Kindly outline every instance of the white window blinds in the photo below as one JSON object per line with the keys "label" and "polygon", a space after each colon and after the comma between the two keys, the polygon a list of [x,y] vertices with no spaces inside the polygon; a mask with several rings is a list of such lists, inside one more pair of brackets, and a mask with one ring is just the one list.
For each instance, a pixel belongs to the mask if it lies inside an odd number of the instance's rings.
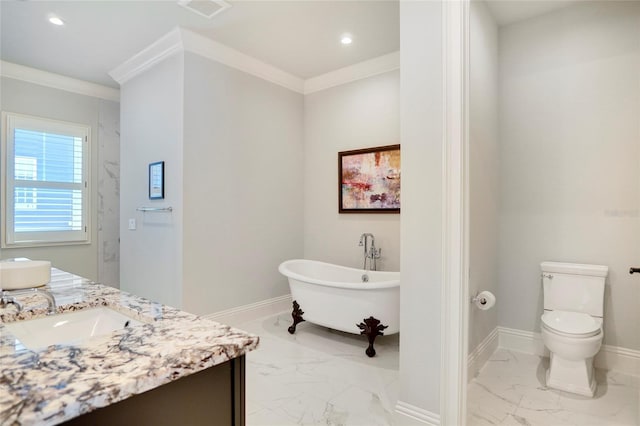
{"label": "white window blinds", "polygon": [[7,113],[5,117],[6,187],[4,198],[4,223],[5,235],[3,239],[4,246],[23,245],[37,245],[88,242],[89,175],[88,171],[89,141],[90,127],[81,125]]}

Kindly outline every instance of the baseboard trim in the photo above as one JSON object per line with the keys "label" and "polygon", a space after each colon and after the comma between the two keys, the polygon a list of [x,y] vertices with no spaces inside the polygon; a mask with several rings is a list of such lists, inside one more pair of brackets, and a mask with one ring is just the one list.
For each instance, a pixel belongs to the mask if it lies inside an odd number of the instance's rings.
{"label": "baseboard trim", "polygon": [[594,365],[599,368],[603,368],[616,371],[633,376],[640,377],[640,351],[626,348],[608,345],[603,345],[600,351],[596,356],[594,361]]}
{"label": "baseboard trim", "polygon": [[[625,374],[640,377],[640,351],[627,348],[609,345],[603,345],[601,349],[594,359],[594,365],[598,368],[615,371]],[[499,326],[497,327],[499,338],[499,348],[536,355],[548,357],[549,353],[542,341],[541,334],[522,330],[508,328]]]}
{"label": "baseboard trim", "polygon": [[505,349],[541,356],[549,356],[548,351],[545,347],[541,337],[540,333],[536,333],[522,330],[498,326],[499,342],[499,347]]}
{"label": "baseboard trim", "polygon": [[467,378],[469,382],[473,379],[491,356],[499,346],[499,334],[497,326],[483,340],[468,356],[468,373]]}
{"label": "baseboard trim", "polygon": [[291,309],[292,299],[290,294],[285,295],[230,309],[209,314],[203,316],[204,318],[230,325],[235,326],[239,324],[257,319]]}
{"label": "baseboard trim", "polygon": [[398,401],[395,407],[395,424],[403,426],[421,426],[425,425],[434,426],[440,426],[440,415],[412,405],[402,401]]}

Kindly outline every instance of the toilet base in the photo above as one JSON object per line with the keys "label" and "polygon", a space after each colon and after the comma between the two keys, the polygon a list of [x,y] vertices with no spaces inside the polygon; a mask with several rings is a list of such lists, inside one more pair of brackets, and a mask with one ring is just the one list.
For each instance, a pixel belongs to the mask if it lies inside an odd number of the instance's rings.
{"label": "toilet base", "polygon": [[550,367],[546,374],[546,383],[547,387],[553,388],[564,391],[590,397],[594,396],[597,385],[594,375],[593,362],[593,357],[582,360],[570,360],[564,359],[551,352],[550,357]]}

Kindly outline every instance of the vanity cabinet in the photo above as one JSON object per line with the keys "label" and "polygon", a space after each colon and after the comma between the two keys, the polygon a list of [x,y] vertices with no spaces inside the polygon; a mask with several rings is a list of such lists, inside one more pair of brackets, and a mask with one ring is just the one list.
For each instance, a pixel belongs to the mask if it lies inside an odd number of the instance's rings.
{"label": "vanity cabinet", "polygon": [[243,355],[229,361],[181,378],[141,394],[136,395],[114,404],[93,411],[70,420],[63,424],[71,426],[99,426],[128,425],[145,426],[178,425],[245,426],[245,356]]}
{"label": "vanity cabinet", "polygon": [[[46,288],[56,300],[57,315],[47,316],[40,297],[23,297],[23,312],[17,312],[13,306],[0,310],[0,425],[102,425],[241,426],[245,425],[245,355],[259,345],[259,336],[167,306],[52,268],[52,279]],[[78,345],[58,344],[47,346],[46,350],[29,350],[12,332],[8,323],[56,317],[95,308],[109,309],[142,323],[124,327],[81,341]]]}

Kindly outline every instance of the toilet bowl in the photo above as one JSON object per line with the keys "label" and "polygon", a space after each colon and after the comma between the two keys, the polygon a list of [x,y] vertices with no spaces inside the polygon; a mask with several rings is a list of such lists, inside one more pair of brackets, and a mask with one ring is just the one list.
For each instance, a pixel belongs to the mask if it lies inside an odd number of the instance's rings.
{"label": "toilet bowl", "polygon": [[595,318],[583,313],[559,311],[549,311],[542,315],[542,322],[541,331],[543,342],[550,352],[550,367],[546,375],[547,386],[573,393],[593,397],[597,385],[595,379],[593,369],[593,358],[601,348],[603,336],[601,318]]}
{"label": "toilet bowl", "polygon": [[548,387],[586,396],[593,397],[597,386],[594,374],[593,359],[602,346],[603,330],[604,282],[609,269],[605,266],[546,262],[541,263],[544,298],[544,312],[541,318],[541,333],[543,342],[550,352],[550,365],[546,375],[546,383]]}

